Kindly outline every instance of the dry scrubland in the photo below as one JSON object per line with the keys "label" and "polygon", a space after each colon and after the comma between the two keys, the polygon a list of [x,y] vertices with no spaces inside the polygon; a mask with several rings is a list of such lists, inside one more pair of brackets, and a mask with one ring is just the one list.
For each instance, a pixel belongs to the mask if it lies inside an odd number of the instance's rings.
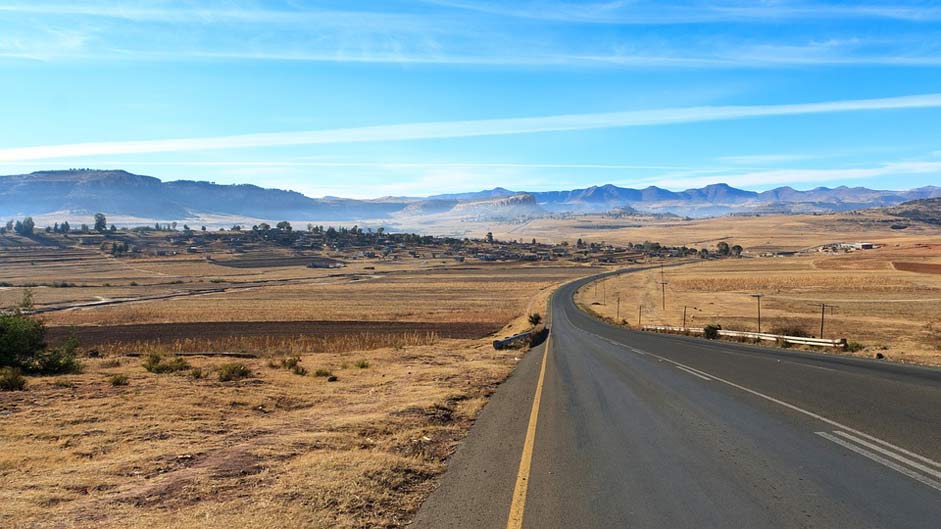
{"label": "dry scrubland", "polygon": [[[682,325],[683,305],[687,305],[687,323],[692,327],[718,322],[725,329],[757,331],[757,304],[751,294],[762,293],[762,330],[766,332],[785,326],[804,328],[810,335],[819,335],[820,303],[834,304],[835,308],[826,314],[825,337],[843,337],[866,346],[856,354],[872,356],[879,352],[891,360],[941,365],[941,241],[940,237],[933,243],[902,244],[844,255],[817,255],[783,258],[760,258],[705,261],[690,265],[665,269],[667,311],[661,309],[660,271],[655,270],[609,279],[582,289],[577,300],[603,316],[615,318],[617,295],[621,300],[621,318],[633,325],[637,325],[638,305],[642,306],[643,324]],[[605,290],[608,304],[601,304]]]}
{"label": "dry scrubland", "polygon": [[[524,329],[526,312],[543,310],[548,295],[559,282],[594,272],[582,267],[500,265],[444,267],[441,263],[377,264],[374,271],[362,264],[331,271],[299,267],[229,268],[191,258],[115,259],[76,249],[73,261],[61,263],[50,255],[18,260],[1,255],[0,280],[16,284],[66,282],[77,286],[33,288],[39,309],[115,300],[122,303],[43,313],[41,317],[61,332],[64,325],[107,326],[119,340],[96,348],[103,358],[83,358],[84,372],[56,377],[30,377],[26,392],[0,392],[0,481],[0,528],[114,527],[167,528],[231,527],[271,528],[398,527],[405,525],[430,490],[452,452],[495,387],[509,374],[522,352],[518,350],[495,352],[482,334],[501,328],[504,334]],[[221,339],[205,332],[195,338],[143,341],[119,333],[130,324],[156,323],[158,329],[175,329],[173,322],[233,322],[236,329],[258,328],[260,333]],[[252,357],[185,356],[188,367],[174,373],[152,374],[131,351],[175,351],[246,350]],[[333,319],[344,332],[333,335],[265,335],[267,323],[324,325]],[[469,323],[485,330],[472,339],[447,339],[437,332],[411,332],[416,323],[437,325],[444,332]],[[220,381],[219,371],[232,362],[245,364],[251,376],[240,380]],[[393,329],[383,333],[364,333],[343,325],[358,320]],[[0,299],[7,306],[20,298],[24,289],[5,287]],[[282,365],[289,355],[299,358],[298,369]]]}
{"label": "dry scrubland", "polygon": [[[147,528],[251,527],[266,528],[398,527],[404,525],[433,486],[434,479],[493,389],[512,370],[520,351],[495,352],[485,344],[445,341],[431,345],[353,353],[302,355],[300,363],[309,373],[302,376],[279,366],[280,358],[240,360],[253,372],[249,379],[220,383],[215,370],[232,359],[197,357],[187,360],[205,376],[195,380],[187,369],[177,374],[154,374],[143,370],[141,358],[119,357],[86,360],[83,374],[31,379],[29,391],[0,393],[0,478],[5,483],[0,493],[0,526],[10,528],[58,527]],[[127,375],[127,385],[112,386],[113,375]],[[337,381],[312,375],[319,369],[331,372]]]}

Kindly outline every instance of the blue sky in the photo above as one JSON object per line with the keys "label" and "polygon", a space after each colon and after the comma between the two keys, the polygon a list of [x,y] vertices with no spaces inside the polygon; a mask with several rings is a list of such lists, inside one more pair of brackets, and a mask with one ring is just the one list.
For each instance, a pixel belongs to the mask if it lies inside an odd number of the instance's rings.
{"label": "blue sky", "polygon": [[941,184],[941,2],[692,1],[670,2],[620,1],[601,2],[448,0],[407,1],[86,1],[0,0],[0,174],[69,167],[122,168],[168,180],[186,178],[294,189],[312,196],[422,195],[502,186],[522,190],[569,189],[597,184],[682,189],[720,182],[759,191],[784,184],[799,188],[842,185],[895,189]]}

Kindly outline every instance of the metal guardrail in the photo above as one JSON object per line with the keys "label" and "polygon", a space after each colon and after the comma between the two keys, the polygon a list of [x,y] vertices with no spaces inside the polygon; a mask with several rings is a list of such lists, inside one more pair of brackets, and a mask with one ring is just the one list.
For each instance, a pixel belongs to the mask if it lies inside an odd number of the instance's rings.
{"label": "metal guardrail", "polygon": [[533,334],[532,330],[527,332],[520,333],[506,338],[492,341],[494,349],[499,350],[506,348],[525,341],[531,341]]}
{"label": "metal guardrail", "polygon": [[494,349],[499,350],[518,345],[524,344],[528,346],[532,346],[537,345],[543,341],[548,334],[548,327],[538,327],[531,330],[504,338],[492,341]]}
{"label": "metal guardrail", "polygon": [[[845,348],[848,345],[846,339],[825,339],[801,337],[765,333],[725,330],[718,330],[718,335],[728,337],[748,338],[766,341],[781,342],[789,344],[818,346],[825,347]],[[667,326],[643,326],[642,330],[661,332],[672,332],[698,334],[704,334],[704,328],[681,327]]]}

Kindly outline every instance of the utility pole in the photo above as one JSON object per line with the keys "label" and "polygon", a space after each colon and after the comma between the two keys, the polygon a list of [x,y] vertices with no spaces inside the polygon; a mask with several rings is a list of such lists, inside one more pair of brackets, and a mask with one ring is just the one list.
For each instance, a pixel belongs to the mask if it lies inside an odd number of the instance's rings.
{"label": "utility pole", "polygon": [[820,303],[819,305],[821,309],[820,334],[819,338],[824,338],[825,320],[825,314],[827,308],[831,309],[831,314],[832,316],[833,310],[836,306],[824,303]]}
{"label": "utility pole", "polygon": [[641,323],[642,321],[642,305],[639,305],[638,310],[638,329],[640,329],[642,325]]}
{"label": "utility pole", "polygon": [[751,295],[751,297],[753,297],[757,299],[758,314],[758,333],[761,333],[761,304],[760,300],[764,295],[760,293],[756,294]]}
{"label": "utility pole", "polygon": [[664,266],[662,262],[661,264],[660,270],[661,278],[660,282],[662,293],[662,309],[665,314],[665,288],[668,283],[664,280]]}
{"label": "utility pole", "polygon": [[616,320],[620,320],[620,297],[618,293],[616,300],[617,307],[616,312]]}
{"label": "utility pole", "polygon": [[686,327],[687,313],[687,307],[688,306],[684,305],[683,316],[683,322],[682,326],[685,330]]}

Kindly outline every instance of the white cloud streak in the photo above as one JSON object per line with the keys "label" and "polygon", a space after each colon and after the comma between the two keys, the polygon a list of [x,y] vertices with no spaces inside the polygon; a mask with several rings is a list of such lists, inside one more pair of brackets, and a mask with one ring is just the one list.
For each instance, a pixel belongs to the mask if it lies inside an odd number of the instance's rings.
{"label": "white cloud streak", "polygon": [[859,180],[891,176],[912,175],[941,174],[941,162],[919,161],[885,162],[875,167],[811,169],[782,169],[753,171],[742,173],[731,172],[726,174],[689,178],[665,179],[663,175],[634,182],[634,184],[666,184],[671,189],[677,190],[722,182],[733,186],[751,188],[790,184],[824,183],[851,180]]}
{"label": "white cloud streak", "polygon": [[941,108],[941,93],[889,98],[778,105],[732,106],[708,106],[604,113],[560,115],[537,117],[414,123],[307,131],[266,133],[212,137],[86,143],[21,147],[0,149],[0,162],[8,162],[91,156],[243,149],[307,145],[426,140],[573,131],[609,128],[648,126],[767,117],[842,112],[926,108]]}

